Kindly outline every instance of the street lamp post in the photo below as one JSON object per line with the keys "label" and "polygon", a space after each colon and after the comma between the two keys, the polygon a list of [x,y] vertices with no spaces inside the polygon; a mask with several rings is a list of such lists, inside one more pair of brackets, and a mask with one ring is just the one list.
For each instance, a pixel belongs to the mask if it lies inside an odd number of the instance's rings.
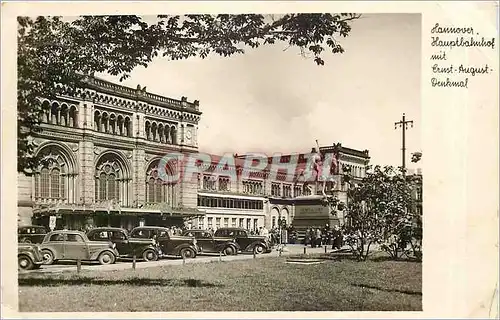
{"label": "street lamp post", "polygon": [[406,137],[405,133],[408,128],[409,123],[413,129],[413,121],[411,120],[406,120],[405,115],[405,113],[403,113],[402,120],[400,121],[395,123],[395,129],[399,128],[398,127],[398,126],[402,128],[402,161],[403,175],[405,174],[406,168],[405,154],[406,148],[405,141]]}

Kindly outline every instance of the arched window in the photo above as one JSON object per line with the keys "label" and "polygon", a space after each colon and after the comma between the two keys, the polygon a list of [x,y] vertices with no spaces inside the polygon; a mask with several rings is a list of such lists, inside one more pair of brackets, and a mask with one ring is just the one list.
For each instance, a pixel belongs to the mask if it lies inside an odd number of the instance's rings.
{"label": "arched window", "polygon": [[68,106],[65,104],[63,104],[60,111],[60,122],[59,124],[63,126],[67,126],[68,124],[68,117],[69,113]]}
{"label": "arched window", "polygon": [[165,143],[171,143],[170,130],[170,128],[167,124],[164,129]]}
{"label": "arched window", "polygon": [[96,202],[109,201],[113,201],[122,205],[128,205],[128,196],[129,181],[123,160],[118,156],[112,153],[108,153],[100,158],[97,164],[95,177],[96,181],[95,198]]}
{"label": "arched window", "polygon": [[116,116],[113,114],[111,114],[109,120],[109,133],[114,134],[118,133],[117,132],[116,127]]}
{"label": "arched window", "polygon": [[131,135],[131,125],[130,118],[128,117],[126,117],[124,122],[125,136],[130,137]]}
{"label": "arched window", "polygon": [[170,139],[172,144],[177,144],[177,131],[175,127],[171,127],[171,135]]}
{"label": "arched window", "polygon": [[108,125],[109,117],[107,113],[105,112],[104,112],[101,117],[101,129],[99,131],[106,133],[108,132]]}
{"label": "arched window", "polygon": [[149,140],[151,139],[151,125],[149,121],[147,121],[145,125],[145,129],[146,139]]}
{"label": "arched window", "polygon": [[148,182],[147,185],[148,189],[148,193],[147,202],[154,203],[155,203],[155,188],[156,186],[155,179],[151,177]]}
{"label": "arched window", "polygon": [[54,102],[51,107],[51,119],[50,123],[55,125],[59,124],[59,116],[60,106],[55,102]]}
{"label": "arched window", "polygon": [[41,201],[54,200],[73,201],[73,198],[67,199],[75,193],[69,189],[74,187],[75,174],[70,175],[68,174],[69,166],[68,158],[64,157],[59,147],[46,147],[41,150],[37,156],[40,158],[39,165],[33,176],[34,181],[35,201],[43,200]]}
{"label": "arched window", "polygon": [[61,193],[60,186],[60,171],[58,168],[54,168],[51,170],[50,179],[50,197],[53,198],[59,198]]}
{"label": "arched window", "polygon": [[164,128],[162,124],[159,124],[158,129],[158,134],[159,138],[158,140],[163,143],[164,141]]}
{"label": "arched window", "polygon": [[50,123],[50,118],[51,108],[50,103],[46,100],[44,101],[43,101],[41,105],[42,111],[41,118],[40,120],[45,123]]}
{"label": "arched window", "polygon": [[69,121],[68,125],[71,127],[76,128],[78,127],[77,114],[77,110],[75,106],[71,106],[70,110],[69,111]]}
{"label": "arched window", "polygon": [[122,115],[119,115],[117,119],[117,129],[118,127],[117,133],[121,136],[125,135],[124,134],[124,120]]}
{"label": "arched window", "polygon": [[49,198],[50,196],[50,172],[48,168],[44,167],[41,171],[40,176],[40,183],[36,185],[40,186],[39,187],[40,197],[45,198]]}
{"label": "arched window", "polygon": [[[159,176],[158,169],[159,159],[150,164],[146,173],[146,186],[147,193],[146,198],[148,203],[167,203],[171,206],[177,206],[177,187],[175,182],[166,182]],[[176,173],[173,165],[169,163],[166,168],[166,174],[172,175]]]}
{"label": "arched window", "polygon": [[99,180],[98,189],[96,189],[96,192],[98,192],[98,196],[97,199],[102,200],[107,200],[106,194],[106,190],[107,178],[105,173],[101,173],[98,178]]}
{"label": "arched window", "polygon": [[157,125],[156,123],[153,123],[151,127],[152,135],[152,139],[153,141],[157,141],[158,134],[158,130]]}
{"label": "arched window", "polygon": [[94,114],[94,129],[97,131],[101,131],[101,115],[97,110]]}
{"label": "arched window", "polygon": [[106,163],[99,169],[100,173],[98,177],[99,181],[98,200],[102,201],[109,200],[113,200],[120,201],[120,190],[119,181],[116,179],[115,170],[113,163]]}

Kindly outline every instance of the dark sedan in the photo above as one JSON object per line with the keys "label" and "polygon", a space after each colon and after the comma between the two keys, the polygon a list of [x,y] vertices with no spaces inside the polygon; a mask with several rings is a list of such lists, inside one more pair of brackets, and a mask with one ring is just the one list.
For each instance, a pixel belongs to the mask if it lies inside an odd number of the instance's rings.
{"label": "dark sedan", "polygon": [[184,231],[182,235],[185,236],[193,237],[197,240],[197,244],[200,249],[200,253],[217,253],[221,252],[225,255],[232,255],[237,254],[240,249],[239,245],[232,238],[228,237],[215,237],[211,231],[198,229]]}
{"label": "dark sedan", "polygon": [[156,244],[156,240],[150,239],[136,238],[130,237],[125,229],[108,227],[101,227],[90,230],[87,234],[88,238],[93,241],[110,242],[115,244],[120,257],[131,258],[135,256],[141,258],[146,261],[154,261],[158,260],[159,254],[159,248]]}
{"label": "dark sedan", "polygon": [[230,238],[234,239],[239,246],[243,252],[252,252],[256,254],[268,253],[272,251],[271,244],[268,237],[255,235],[251,235],[249,231],[245,229],[241,228],[226,228],[218,228],[213,236],[217,237],[221,237]]}
{"label": "dark sedan", "polygon": [[168,229],[163,227],[147,226],[133,228],[129,237],[145,239],[154,239],[157,243],[161,250],[161,255],[169,255],[180,256],[184,258],[195,258],[200,249],[197,246],[197,240],[193,237],[180,236],[170,235]]}

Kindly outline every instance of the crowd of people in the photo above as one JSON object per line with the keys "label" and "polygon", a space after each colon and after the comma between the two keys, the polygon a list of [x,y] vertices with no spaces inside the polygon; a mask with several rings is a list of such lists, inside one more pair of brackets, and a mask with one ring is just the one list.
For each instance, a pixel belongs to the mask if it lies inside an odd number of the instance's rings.
{"label": "crowd of people", "polygon": [[339,226],[335,225],[332,230],[328,224],[323,228],[315,228],[311,227],[306,230],[304,241],[304,246],[310,245],[312,248],[331,245],[333,249],[340,249],[343,245],[343,236]]}

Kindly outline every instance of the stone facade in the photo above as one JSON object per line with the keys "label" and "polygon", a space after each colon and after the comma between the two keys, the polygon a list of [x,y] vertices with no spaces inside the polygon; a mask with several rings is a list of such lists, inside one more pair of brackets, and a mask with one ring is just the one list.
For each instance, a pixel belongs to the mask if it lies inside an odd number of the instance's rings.
{"label": "stone facade", "polygon": [[[246,177],[242,173],[242,157],[236,156],[236,179],[229,179],[223,175],[213,176],[209,171],[193,175],[199,179],[183,179],[177,183],[165,184],[158,176],[158,165],[165,154],[173,152],[188,155],[198,152],[198,125],[201,115],[198,101],[190,102],[184,97],[178,100],[151,94],[139,86],[134,89],[95,78],[87,78],[81,90],[71,96],[62,96],[53,101],[42,99],[45,110],[42,120],[42,132],[35,137],[36,153],[41,159],[39,166],[31,178],[20,174],[18,178],[18,220],[20,225],[39,224],[48,226],[49,216],[57,216],[57,228],[83,229],[94,226],[107,225],[128,228],[143,224],[165,226],[186,223],[191,227],[210,228],[238,226],[254,230],[265,225],[269,230],[283,218],[289,224],[294,222],[297,198],[321,194],[321,185],[312,183],[310,190],[305,183],[287,180],[280,172],[275,177],[269,170]],[[339,167],[334,183],[329,181],[328,191],[345,202],[346,187],[340,183],[340,176],[348,166],[357,180],[363,178],[365,168],[369,161],[368,151],[360,151],[336,145],[319,148],[322,154],[337,152]],[[176,172],[187,169],[178,162],[168,164],[166,170]],[[213,167],[221,156],[212,156]],[[305,154],[301,154],[298,161],[304,165]],[[342,220],[342,211],[334,219]]]}
{"label": "stone facade", "polygon": [[[53,101],[41,100],[45,110],[42,121],[42,132],[35,137],[36,153],[41,159],[40,164],[32,178],[20,174],[18,180],[19,189],[18,218],[20,224],[46,224],[49,215],[57,215],[59,227],[84,228],[86,224],[112,224],[117,226],[128,227],[153,215],[160,215],[164,213],[161,208],[167,194],[172,203],[168,203],[170,216],[199,216],[196,210],[196,196],[182,197],[193,192],[183,192],[183,188],[193,188],[192,186],[179,184],[173,186],[148,188],[148,172],[153,175],[160,158],[168,152],[190,153],[198,151],[196,140],[179,137],[180,127],[190,126],[191,135],[196,134],[201,114],[197,100],[191,104],[184,98],[177,100],[151,94],[140,88],[133,89],[94,78],[88,78],[78,93],[72,96],[62,96]],[[155,189],[155,197],[147,193]]]}
{"label": "stone facade", "polygon": [[[198,191],[198,207],[207,212],[206,217],[200,217],[194,226],[211,226],[216,227],[213,222],[216,218],[222,220],[228,217],[229,221],[236,221],[236,226],[240,226],[240,222],[244,215],[243,226],[247,227],[247,220],[256,221],[258,227],[264,226],[269,229],[275,227],[280,219],[284,219],[287,224],[294,224],[297,205],[304,204],[306,199],[307,205],[322,206],[322,183],[309,183],[311,190],[307,189],[307,184],[298,181],[296,173],[292,182],[279,172],[274,178],[267,167],[262,174],[243,178],[241,172],[244,156],[236,156],[236,178],[227,188],[223,182],[224,177],[218,176],[212,183],[210,179],[212,174],[209,170],[199,176]],[[363,178],[370,158],[367,150],[361,151],[343,147],[339,143],[329,147],[321,147],[320,151],[323,155],[336,151],[339,169],[334,176],[334,182],[329,180],[327,189],[329,194],[346,203],[348,185],[341,182],[341,176],[348,168],[354,178],[350,184],[355,184]],[[312,227],[319,223],[323,225],[328,222],[330,225],[343,223],[343,212],[338,211],[333,215],[328,213],[325,218],[323,213],[318,215],[322,217],[313,217],[307,223],[307,219],[303,220],[303,224],[310,223]],[[232,207],[225,202],[238,200],[245,201],[257,201],[261,203],[258,207],[249,208]],[[299,166],[304,165],[306,153],[298,155]],[[290,160],[291,155],[283,155],[281,160],[285,163]],[[212,156],[214,166],[220,157]],[[310,203],[313,197],[315,203]],[[270,164],[272,159],[268,158]]]}

